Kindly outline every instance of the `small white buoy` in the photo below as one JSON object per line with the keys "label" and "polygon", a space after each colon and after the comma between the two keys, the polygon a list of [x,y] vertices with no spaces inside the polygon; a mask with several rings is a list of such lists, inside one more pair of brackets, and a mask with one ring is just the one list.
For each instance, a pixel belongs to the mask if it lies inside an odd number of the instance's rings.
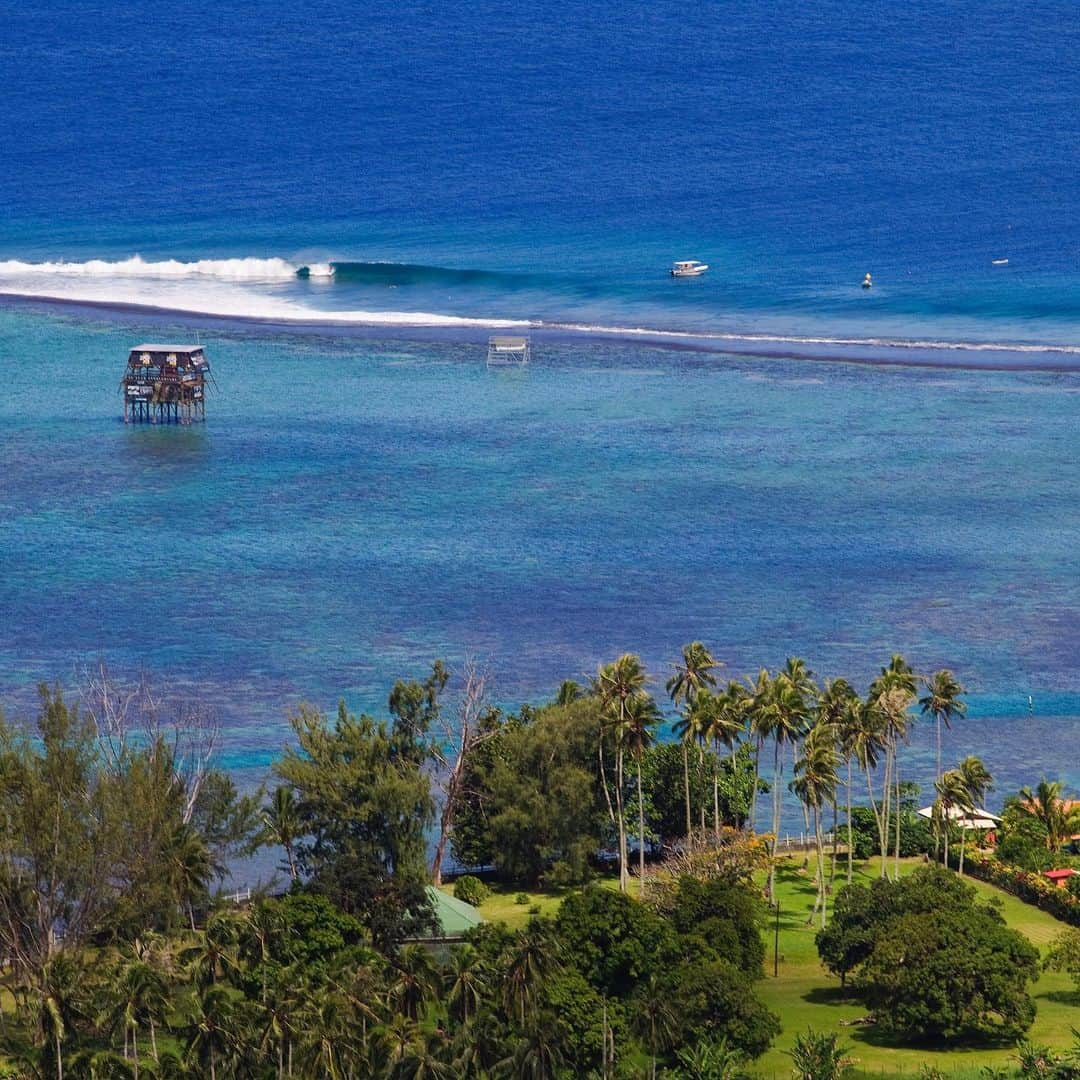
{"label": "small white buoy", "polygon": [[869,289],[873,286],[871,274],[867,272],[862,282],[862,289]]}

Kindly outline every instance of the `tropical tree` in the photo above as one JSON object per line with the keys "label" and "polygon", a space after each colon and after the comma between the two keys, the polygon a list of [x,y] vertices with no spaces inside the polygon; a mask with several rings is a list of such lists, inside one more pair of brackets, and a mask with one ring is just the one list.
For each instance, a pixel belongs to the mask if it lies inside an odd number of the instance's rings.
{"label": "tropical tree", "polygon": [[454,950],[445,974],[446,1001],[452,1018],[461,1025],[467,1025],[472,1017],[478,1012],[488,988],[488,970],[476,950],[466,945]]}
{"label": "tropical tree", "polygon": [[615,746],[616,760],[615,798],[616,802],[615,819],[618,835],[620,890],[625,892],[628,886],[627,839],[623,792],[624,784],[624,758],[625,744],[620,734],[628,727],[628,703],[634,698],[644,693],[647,676],[638,656],[631,654],[623,654],[613,662],[599,668],[596,681],[596,687],[603,705],[605,716],[599,738],[601,775],[604,776],[602,749],[605,737],[611,735]]}
{"label": "tropical tree", "polygon": [[[804,661],[797,658],[789,658],[784,669],[761,687],[762,694],[752,696],[748,707],[758,735],[763,738],[772,738],[774,746],[773,808],[772,834],[774,855],[780,828],[783,768],[786,747],[797,740],[806,730],[810,721],[812,703],[816,696],[816,689]],[[768,877],[768,894],[771,899],[775,897],[775,859]]]}
{"label": "tropical tree", "polygon": [[935,778],[940,778],[942,771],[942,728],[951,729],[952,722],[966,713],[966,704],[960,699],[965,690],[949,669],[941,669],[928,678],[922,680],[927,692],[919,701],[922,713],[934,718],[936,725],[936,765]]}
{"label": "tropical tree", "polygon": [[422,945],[412,944],[404,947],[393,962],[390,973],[389,1000],[396,1011],[413,1021],[418,1021],[426,1005],[435,996],[437,981],[436,969],[427,950]]}
{"label": "tropical tree", "polygon": [[301,833],[302,827],[297,813],[295,799],[292,788],[286,785],[279,785],[274,789],[269,804],[263,809],[262,818],[266,835],[284,851],[290,879],[295,882],[299,875],[295,854],[295,844]]}
{"label": "tropical tree", "polygon": [[[908,711],[917,694],[917,679],[911,667],[901,655],[895,653],[888,664],[870,686],[869,697],[881,717],[885,751],[885,781],[883,789],[884,815],[887,830],[890,817],[889,809],[892,793],[895,792],[895,877],[899,876],[901,822],[899,757],[899,744],[907,738],[909,730]],[[887,841],[882,847],[883,875],[887,856]]]}
{"label": "tropical tree", "polygon": [[642,762],[644,753],[654,740],[652,729],[660,720],[660,713],[653,699],[648,694],[640,693],[627,700],[624,712],[624,722],[618,733],[618,740],[621,747],[630,754],[635,763],[638,812],[639,882],[645,882],[645,851],[646,843]]}
{"label": "tropical tree", "polygon": [[638,1034],[646,1039],[651,1058],[650,1077],[655,1080],[658,1054],[670,1046],[676,1029],[676,1020],[671,999],[670,987],[654,972],[650,972],[643,981],[634,997],[633,1025]]}
{"label": "tropical tree", "polygon": [[219,1067],[231,1057],[236,1041],[233,1026],[236,1015],[236,1006],[234,996],[230,990],[220,985],[212,985],[194,996],[189,1012],[189,1019],[186,1031],[186,1060],[189,1065],[197,1065],[210,1080],[216,1080]]}
{"label": "tropical tree", "polygon": [[[847,716],[852,703],[857,700],[856,692],[845,678],[833,678],[825,681],[821,689],[814,714],[814,725],[825,724],[833,728],[836,747],[840,759],[846,763],[848,772],[845,788],[847,798],[849,825],[850,821],[852,764],[845,741]],[[830,874],[830,885],[835,877],[837,865],[838,808],[834,790],[831,802],[833,813],[833,856]],[[849,834],[849,853],[851,838]]]}
{"label": "tropical tree", "polygon": [[[992,790],[993,778],[980,758],[970,755],[961,760],[957,770],[967,790],[968,798],[973,809],[982,804],[988,791]],[[963,875],[966,833],[966,819],[961,819],[961,844],[959,864],[959,872]]]}
{"label": "tropical tree", "polygon": [[[736,754],[741,738],[746,731],[749,702],[747,691],[739,683],[732,681],[719,693],[701,692],[695,700],[693,711],[696,726],[704,738],[712,742],[714,750],[719,757],[719,747],[724,746],[729,752],[732,779],[737,776]],[[717,767],[713,772],[713,810],[715,839],[719,840],[721,827],[719,789],[720,781],[720,771]]]}
{"label": "tropical tree", "polygon": [[716,679],[712,673],[719,665],[705,645],[698,640],[682,647],[682,665],[674,664],[674,674],[667,680],[666,689],[675,707],[684,706],[683,716],[675,726],[682,745],[686,810],[686,829],[688,837],[692,829],[692,816],[689,773],[688,744],[698,736],[690,718],[695,698],[701,690],[715,685]]}
{"label": "tropical tree", "polygon": [[817,896],[809,922],[820,911],[821,927],[825,927],[827,900],[827,885],[825,873],[821,816],[823,807],[834,800],[838,783],[839,753],[837,747],[837,725],[819,720],[809,731],[802,744],[802,754],[796,762],[793,789],[802,802],[812,812],[817,860]]}
{"label": "tropical tree", "polygon": [[973,808],[970,790],[962,774],[957,770],[947,770],[935,784],[936,797],[934,811],[936,819],[941,822],[944,834],[944,862],[948,866],[949,833],[954,816],[953,810],[958,810],[967,815]]}
{"label": "tropical tree", "polygon": [[1080,801],[1064,799],[1061,782],[1041,780],[1034,791],[1029,787],[1021,788],[1016,806],[1020,812],[1028,815],[1042,824],[1046,832],[1046,846],[1049,851],[1056,853],[1074,836],[1080,834]]}
{"label": "tropical tree", "polygon": [[502,993],[504,1009],[508,1015],[516,1018],[519,1023],[524,1024],[527,1012],[535,1005],[538,993],[544,981],[560,968],[559,950],[549,928],[539,920],[533,920],[509,945],[502,964]]}

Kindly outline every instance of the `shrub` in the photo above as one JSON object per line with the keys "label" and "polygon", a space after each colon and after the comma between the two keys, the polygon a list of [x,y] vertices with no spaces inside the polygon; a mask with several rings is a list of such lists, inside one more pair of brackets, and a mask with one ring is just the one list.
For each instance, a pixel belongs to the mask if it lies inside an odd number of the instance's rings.
{"label": "shrub", "polygon": [[515,898],[515,904],[524,906],[530,903],[530,899],[527,893],[519,892]]}
{"label": "shrub", "polygon": [[480,906],[490,895],[490,889],[479,879],[472,875],[464,875],[456,880],[453,890],[453,894],[455,898],[473,906]]}
{"label": "shrub", "polygon": [[818,1033],[808,1029],[806,1033],[796,1036],[792,1051],[787,1052],[793,1061],[795,1076],[802,1080],[835,1080],[852,1069],[852,1060],[846,1056],[847,1047],[840,1044],[838,1035],[834,1033],[830,1034]]}

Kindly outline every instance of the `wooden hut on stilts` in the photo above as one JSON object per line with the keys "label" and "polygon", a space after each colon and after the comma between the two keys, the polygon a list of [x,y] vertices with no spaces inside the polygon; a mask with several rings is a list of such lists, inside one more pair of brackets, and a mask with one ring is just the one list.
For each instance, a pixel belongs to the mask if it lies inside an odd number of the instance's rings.
{"label": "wooden hut on stilts", "polygon": [[175,345],[145,344],[132,348],[121,384],[124,401],[124,423],[138,422],[187,424],[205,420],[205,399],[208,379],[213,382],[202,345]]}

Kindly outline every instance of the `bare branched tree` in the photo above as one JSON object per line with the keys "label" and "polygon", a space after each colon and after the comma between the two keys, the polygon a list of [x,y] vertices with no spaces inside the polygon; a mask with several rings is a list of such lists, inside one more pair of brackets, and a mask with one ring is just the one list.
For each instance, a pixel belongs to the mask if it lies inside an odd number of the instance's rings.
{"label": "bare branched tree", "polygon": [[85,668],[79,674],[81,707],[94,723],[106,763],[114,772],[119,770],[131,744],[149,748],[160,745],[171,754],[175,779],[185,793],[184,823],[189,823],[220,738],[220,726],[214,710],[205,702],[176,693],[170,687],[155,683],[145,672],[131,683],[112,675],[103,660]]}
{"label": "bare branched tree", "polygon": [[435,763],[434,782],[440,793],[439,833],[432,864],[432,879],[436,886],[441,885],[446,846],[452,833],[456,808],[462,792],[462,785],[469,756],[475,748],[497,733],[495,729],[482,730],[481,720],[490,707],[488,701],[489,674],[471,658],[466,656],[462,666],[456,709],[441,713],[442,730],[432,734],[432,757]]}

